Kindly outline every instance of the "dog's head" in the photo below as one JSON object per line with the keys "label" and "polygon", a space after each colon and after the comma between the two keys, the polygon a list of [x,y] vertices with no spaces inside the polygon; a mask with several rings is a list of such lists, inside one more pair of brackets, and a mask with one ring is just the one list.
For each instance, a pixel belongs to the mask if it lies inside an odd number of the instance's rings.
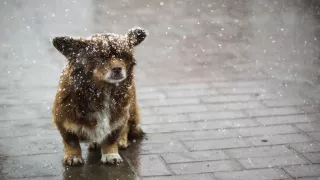
{"label": "dog's head", "polygon": [[134,28],[124,35],[120,35],[108,33],[106,34],[95,34],[87,38],[80,38],[65,36],[53,38],[53,46],[64,55],[69,61],[69,63],[73,68],[75,72],[74,75],[76,79],[82,78],[80,74],[83,73],[99,81],[103,81],[109,83],[119,83],[124,80],[130,75],[132,74],[133,68],[136,62],[133,56],[133,48],[138,45],[145,39],[147,34],[145,30],[141,28]]}

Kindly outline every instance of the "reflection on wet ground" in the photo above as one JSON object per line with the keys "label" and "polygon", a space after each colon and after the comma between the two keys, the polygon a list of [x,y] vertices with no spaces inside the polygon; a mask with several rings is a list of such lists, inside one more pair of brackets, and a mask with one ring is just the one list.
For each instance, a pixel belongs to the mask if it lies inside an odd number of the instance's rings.
{"label": "reflection on wet ground", "polygon": [[[100,163],[101,155],[100,151],[87,153],[86,161],[85,165],[77,167],[71,167],[65,166],[63,170],[63,179],[67,180],[68,179],[98,179],[96,180],[103,179],[113,179],[115,178],[121,180],[133,179],[137,179],[137,171],[138,173],[140,168],[139,155],[139,146],[140,142],[137,142],[127,150],[121,153],[121,154],[125,159],[124,163],[117,166],[108,165],[104,165]],[[127,163],[132,163],[130,165]]]}

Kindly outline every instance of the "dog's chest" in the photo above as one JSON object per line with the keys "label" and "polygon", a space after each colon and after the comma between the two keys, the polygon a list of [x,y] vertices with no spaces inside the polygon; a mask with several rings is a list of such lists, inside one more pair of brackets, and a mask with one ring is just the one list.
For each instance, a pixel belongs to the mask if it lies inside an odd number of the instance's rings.
{"label": "dog's chest", "polygon": [[91,134],[89,134],[90,140],[96,142],[100,143],[105,137],[111,133],[112,129],[110,125],[110,112],[108,108],[105,109],[100,111],[101,112],[96,112],[94,115],[97,120],[97,124],[95,129],[93,130]]}
{"label": "dog's chest", "polygon": [[82,136],[86,141],[100,143],[109,135],[115,130],[117,129],[126,122],[129,117],[129,105],[123,108],[124,115],[117,117],[119,119],[114,119],[115,122],[111,123],[110,124],[111,114],[110,107],[111,107],[115,106],[116,102],[108,97],[109,96],[106,96],[104,102],[104,108],[91,114],[89,119],[95,119],[97,123],[95,127],[94,128],[90,128],[83,126],[75,126],[70,130]]}
{"label": "dog's chest", "polygon": [[83,133],[90,142],[95,142],[100,143],[113,131],[115,127],[111,127],[110,124],[111,113],[110,112],[110,106],[112,105],[109,98],[106,96],[104,103],[104,108],[92,114],[92,119],[96,119],[97,123],[95,128],[92,129],[82,128],[82,135]]}

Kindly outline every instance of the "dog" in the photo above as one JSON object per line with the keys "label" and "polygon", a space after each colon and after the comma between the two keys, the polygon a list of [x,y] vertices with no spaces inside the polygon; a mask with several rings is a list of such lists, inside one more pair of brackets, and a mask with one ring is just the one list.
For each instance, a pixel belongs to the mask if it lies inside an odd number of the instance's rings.
{"label": "dog", "polygon": [[59,85],[54,102],[52,113],[54,122],[63,139],[64,149],[64,153],[63,162],[68,165],[79,165],[84,163],[81,153],[80,142],[89,142],[89,150],[101,149],[101,162],[109,164],[118,164],[123,161],[119,153],[119,148],[128,148],[128,138],[138,138],[143,136],[144,134],[140,127],[140,120],[139,109],[136,98],[136,92],[134,80],[134,69],[136,62],[133,53],[134,47],[138,45],[146,38],[147,34],[145,30],[141,28],[134,28],[129,30],[127,34],[123,35],[119,35],[110,33],[100,34],[95,34],[87,38],[65,36],[53,38],[52,42],[54,47],[69,60],[61,75]]}

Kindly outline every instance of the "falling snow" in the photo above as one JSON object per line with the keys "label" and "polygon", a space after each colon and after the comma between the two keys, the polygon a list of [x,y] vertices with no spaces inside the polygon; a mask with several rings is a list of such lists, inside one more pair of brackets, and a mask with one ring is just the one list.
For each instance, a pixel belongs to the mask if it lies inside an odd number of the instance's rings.
{"label": "falling snow", "polygon": [[[186,179],[287,179],[316,178],[319,174],[319,124],[317,115],[319,111],[320,65],[319,59],[320,51],[318,39],[320,35],[320,3],[316,0],[267,1],[262,0],[214,1],[96,1],[2,1],[1,21],[2,25],[0,41],[1,45],[0,53],[2,76],[0,82],[1,142],[0,150],[4,158],[0,158],[5,179],[20,178],[49,178],[38,172],[50,172],[50,176],[58,178],[81,179],[92,176],[94,170],[103,179],[109,178],[113,179],[160,178],[166,177],[175,179],[178,175]],[[143,140],[133,139],[130,148],[122,151],[126,163],[117,167],[108,166],[107,169],[117,169],[106,174],[103,165],[96,162],[96,155],[100,157],[100,151],[86,153],[86,147],[82,148],[83,154],[88,155],[82,172],[77,174],[72,167],[62,166],[60,162],[63,152],[63,145],[56,129],[52,124],[52,106],[55,92],[67,92],[66,88],[57,88],[58,83],[81,82],[73,88],[101,98],[105,94],[88,87],[84,88],[80,85],[92,83],[82,73],[91,73],[89,65],[106,57],[116,58],[116,54],[133,53],[136,61],[134,73],[137,91],[136,96],[140,108],[142,126],[148,136]],[[83,72],[74,75],[71,79],[59,81],[59,76],[66,76],[67,72],[61,72],[63,68],[68,68],[69,63],[67,59],[74,59],[75,71],[82,68]],[[125,31],[132,26],[142,26],[148,30],[148,38],[139,47],[133,48],[139,42],[138,33],[133,29]],[[58,53],[52,45],[53,38],[58,36],[66,43],[59,49],[67,58]],[[114,106],[119,105],[113,97],[110,101]],[[62,101],[69,97],[58,96],[57,100]],[[70,41],[77,45],[68,48]],[[77,112],[85,116],[86,111],[82,110]],[[114,83],[118,88],[122,83]],[[131,91],[135,86],[127,86]],[[72,103],[66,104],[69,108]]]}

